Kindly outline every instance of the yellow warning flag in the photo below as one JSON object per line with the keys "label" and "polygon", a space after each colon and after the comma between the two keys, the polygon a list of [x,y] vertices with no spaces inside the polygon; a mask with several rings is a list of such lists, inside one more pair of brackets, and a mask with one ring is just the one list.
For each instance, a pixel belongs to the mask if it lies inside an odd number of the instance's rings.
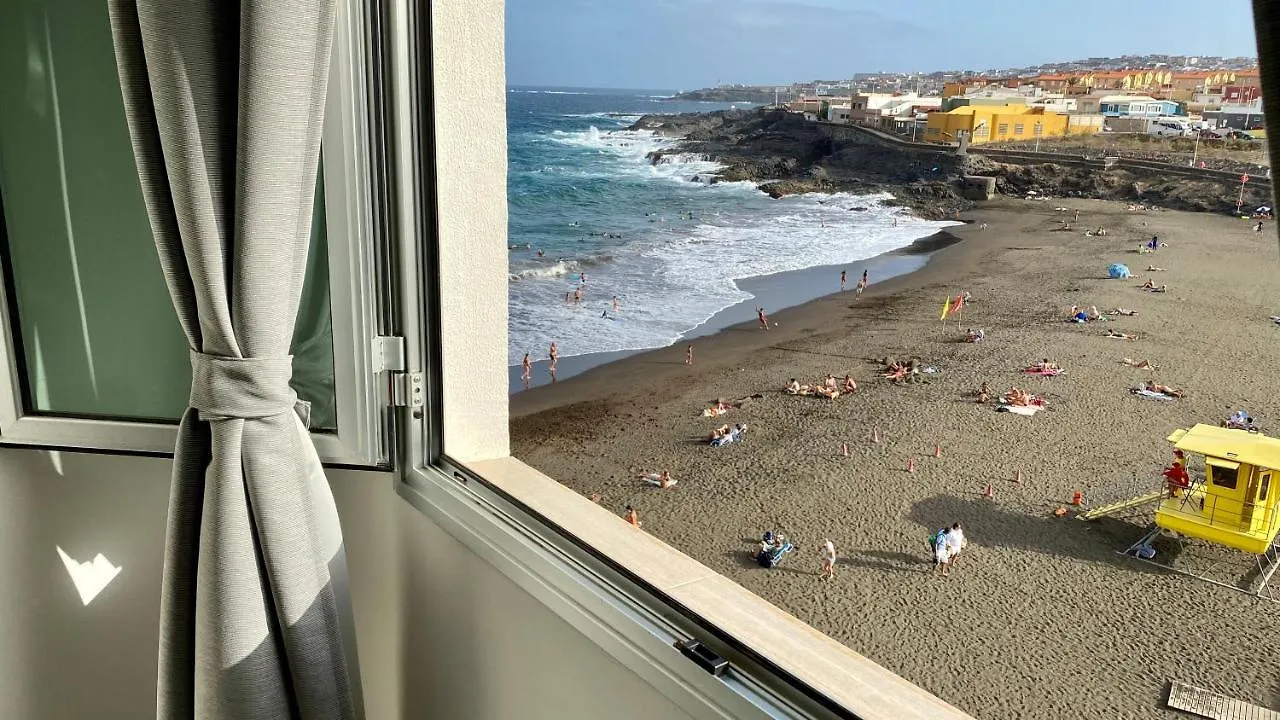
{"label": "yellow warning flag", "polygon": [[940,321],[945,320],[950,311],[951,298],[947,297],[945,301],[941,312]]}

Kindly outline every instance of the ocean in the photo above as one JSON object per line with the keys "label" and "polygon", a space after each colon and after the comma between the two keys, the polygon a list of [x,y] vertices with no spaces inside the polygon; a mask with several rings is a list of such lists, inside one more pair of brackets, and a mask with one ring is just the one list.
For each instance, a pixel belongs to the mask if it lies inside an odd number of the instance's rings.
{"label": "ocean", "polygon": [[[669,156],[655,166],[645,155],[676,143],[648,132],[625,130],[644,113],[710,112],[730,105],[671,101],[672,91],[510,87],[507,96],[509,175],[509,363],[517,367],[527,351],[534,360],[545,359],[552,340],[563,357],[661,348],[677,342],[724,309],[753,298],[734,281],[811,267],[855,263],[904,246],[953,223],[925,221],[884,203],[889,195],[812,194],[773,200],[748,182],[710,183],[718,164],[693,156]],[[582,303],[566,302],[566,296],[583,286]],[[850,288],[856,283],[862,266],[849,267]]]}

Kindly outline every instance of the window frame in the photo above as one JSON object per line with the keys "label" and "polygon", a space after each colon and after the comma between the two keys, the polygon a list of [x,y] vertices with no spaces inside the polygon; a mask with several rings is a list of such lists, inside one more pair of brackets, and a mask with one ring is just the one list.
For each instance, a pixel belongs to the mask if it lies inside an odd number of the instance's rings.
{"label": "window frame", "polygon": [[[370,134],[366,75],[368,30],[361,4],[353,0],[339,0],[336,16],[321,166],[326,216],[336,418],[337,430],[310,433],[321,459],[325,464],[358,467],[389,467],[392,447],[387,407],[390,400],[388,368],[376,338],[385,334],[389,289],[378,274],[386,253],[378,244],[375,175],[377,158]],[[10,287],[0,291],[0,371],[8,375],[0,384],[0,446],[120,452],[132,454],[171,456],[177,439],[178,420],[166,421],[78,417],[73,413],[33,413],[23,406],[24,373]],[[12,278],[8,257],[0,256],[0,271]]]}

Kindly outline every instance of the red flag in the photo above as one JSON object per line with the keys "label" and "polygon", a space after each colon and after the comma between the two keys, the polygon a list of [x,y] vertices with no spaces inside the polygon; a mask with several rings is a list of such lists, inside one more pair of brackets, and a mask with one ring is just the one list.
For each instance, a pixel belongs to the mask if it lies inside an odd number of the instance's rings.
{"label": "red flag", "polygon": [[962,292],[961,294],[957,295],[952,305],[951,312],[953,313],[959,310],[963,306],[965,297],[965,293]]}

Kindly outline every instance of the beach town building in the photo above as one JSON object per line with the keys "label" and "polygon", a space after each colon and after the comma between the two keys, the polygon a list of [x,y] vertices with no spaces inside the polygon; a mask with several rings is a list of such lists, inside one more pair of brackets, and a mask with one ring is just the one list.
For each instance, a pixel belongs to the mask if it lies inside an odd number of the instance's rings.
{"label": "beach town building", "polygon": [[925,129],[924,141],[946,143],[956,142],[962,137],[968,137],[971,144],[981,144],[990,142],[1028,140],[1043,138],[1095,134],[1102,129],[1101,116],[1048,112],[1043,106],[1034,107],[1023,104],[1010,103],[1002,106],[978,105],[966,105],[949,110],[929,113]]}
{"label": "beach town building", "polygon": [[855,94],[851,99],[852,108],[849,118],[850,123],[890,130],[900,129],[900,121],[910,120],[920,113],[937,109],[941,106],[942,97],[923,97],[913,94]]}
{"label": "beach town building", "polygon": [[1259,129],[1263,127],[1265,119],[1261,96],[1250,102],[1242,103],[1224,103],[1215,110],[1207,110],[1202,113],[1203,118],[1218,127],[1245,130]]}
{"label": "beach town building", "polygon": [[1153,117],[1186,114],[1182,106],[1177,102],[1170,100],[1161,100],[1145,95],[1110,95],[1099,97],[1098,102],[1098,112],[1106,117]]}

